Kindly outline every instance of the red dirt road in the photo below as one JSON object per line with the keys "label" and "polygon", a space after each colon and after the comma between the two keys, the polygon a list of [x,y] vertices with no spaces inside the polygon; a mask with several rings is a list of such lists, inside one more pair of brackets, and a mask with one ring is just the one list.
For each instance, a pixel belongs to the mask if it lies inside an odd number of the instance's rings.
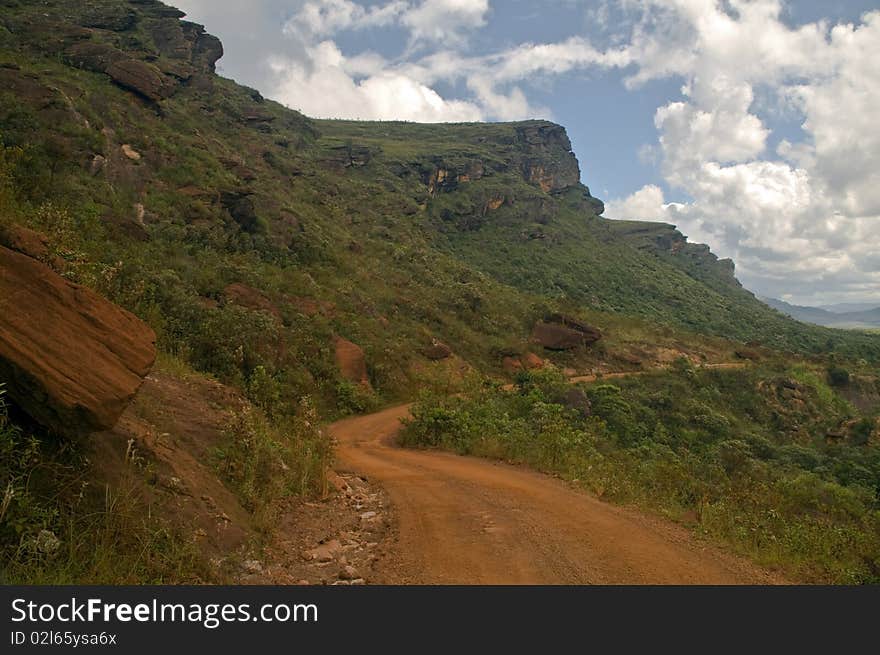
{"label": "red dirt road", "polygon": [[523,468],[443,452],[404,450],[393,445],[402,418],[408,415],[408,406],[397,406],[371,415],[343,420],[329,427],[338,442],[337,457],[341,469],[363,475],[385,487],[396,510],[399,536],[396,570],[389,574],[389,580],[429,584],[770,584],[784,582],[781,578],[741,559],[701,542],[680,526],[599,500],[556,479]]}

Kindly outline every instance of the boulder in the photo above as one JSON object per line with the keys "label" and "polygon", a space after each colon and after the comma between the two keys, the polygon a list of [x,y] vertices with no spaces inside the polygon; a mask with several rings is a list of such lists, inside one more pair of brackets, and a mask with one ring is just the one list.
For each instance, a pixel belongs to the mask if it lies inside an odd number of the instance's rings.
{"label": "boulder", "polygon": [[545,322],[559,324],[571,328],[583,334],[587,343],[592,343],[601,339],[602,335],[600,330],[580,320],[570,316],[558,313],[548,315],[545,319]]}
{"label": "boulder", "polygon": [[517,373],[523,370],[523,366],[521,362],[517,359],[511,356],[507,356],[503,358],[502,364],[505,371],[511,374]]}
{"label": "boulder", "polygon": [[576,387],[572,387],[565,392],[561,399],[561,403],[568,408],[576,411],[584,418],[589,417],[592,413],[591,403],[587,395],[583,390]]}
{"label": "boulder", "polygon": [[589,345],[601,339],[601,332],[597,329],[571,317],[559,314],[551,314],[543,321],[539,321],[532,330],[531,340],[536,343],[550,350],[570,350],[583,345]]}
{"label": "boulder", "polygon": [[129,144],[123,144],[121,147],[121,151],[125,157],[132,161],[141,161],[142,155],[137,151]]}
{"label": "boulder", "polygon": [[550,350],[557,350],[562,351],[576,348],[584,343],[583,336],[580,332],[558,324],[539,322],[534,327],[531,336],[531,341]]}
{"label": "boulder", "polygon": [[142,321],[89,289],[65,280],[40,261],[0,246],[0,371],[0,377],[12,402],[39,424],[58,433],[72,435],[111,428],[139,389],[155,359],[155,332]]}
{"label": "boulder", "polygon": [[422,354],[429,359],[433,361],[439,361],[449,358],[453,354],[451,349],[445,344],[436,339],[432,339],[431,345],[422,349]]}
{"label": "boulder", "polygon": [[545,365],[545,361],[537,355],[533,353],[529,352],[524,355],[522,359],[522,363],[526,369],[531,370],[542,369]]}
{"label": "boulder", "polygon": [[256,311],[265,311],[280,319],[281,315],[278,309],[271,301],[266,294],[259,290],[242,283],[234,283],[227,285],[224,289],[223,294],[227,301],[245,308]]}
{"label": "boulder", "polygon": [[361,348],[356,344],[340,336],[336,336],[334,340],[335,356],[337,366],[343,378],[354,383],[369,386],[369,380],[367,371],[365,354]]}
{"label": "boulder", "polygon": [[220,195],[221,203],[228,212],[234,221],[245,231],[249,233],[255,233],[259,228],[259,219],[256,214],[254,204],[250,197],[253,193],[243,190],[234,190],[230,191],[222,191]]}

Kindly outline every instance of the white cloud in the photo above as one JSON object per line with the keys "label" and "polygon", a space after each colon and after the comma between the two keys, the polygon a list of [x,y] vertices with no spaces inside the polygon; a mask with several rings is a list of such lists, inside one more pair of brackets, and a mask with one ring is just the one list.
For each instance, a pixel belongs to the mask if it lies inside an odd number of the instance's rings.
{"label": "white cloud", "polygon": [[449,44],[460,43],[465,33],[484,26],[486,22],[486,15],[490,9],[488,0],[424,0],[421,4],[407,11],[402,17],[402,22],[411,32],[411,41],[415,43],[424,40]]}
{"label": "white cloud", "polygon": [[669,205],[665,202],[663,190],[655,185],[647,185],[625,199],[607,202],[604,214],[609,218],[654,221],[664,222],[670,220]]}
{"label": "white cloud", "polygon": [[[309,49],[309,62],[277,58],[272,58],[270,65],[278,77],[279,82],[274,94],[279,100],[312,116],[326,118],[357,118],[365,120],[405,120],[435,122],[477,121],[484,117],[480,108],[473,103],[444,99],[432,89],[407,76],[398,73],[372,70],[375,61],[364,59],[352,61],[346,59],[333,41],[324,41]],[[373,74],[359,81],[352,76],[353,71],[370,69]]]}
{"label": "white cloud", "polygon": [[[829,26],[819,22],[794,29],[781,22],[782,3],[776,0],[728,0],[729,11],[713,0],[649,0],[628,49],[638,67],[628,80],[631,86],[674,74],[684,77],[683,99],[660,107],[655,114],[662,174],[668,184],[693,198],[688,203],[669,205],[658,187],[646,187],[626,198],[608,202],[607,216],[675,222],[694,239],[710,243],[720,255],[735,257],[741,277],[765,293],[787,294],[805,302],[827,298],[828,293],[880,295],[880,274],[877,257],[880,216],[880,133],[873,124],[880,106],[880,69],[873,60],[880,49],[880,12],[865,15],[860,24]],[[758,88],[780,106],[799,112],[805,137],[795,142],[781,141],[774,154],[765,150],[770,133],[754,100]]]}
{"label": "white cloud", "polygon": [[401,15],[409,9],[409,3],[402,0],[394,0],[386,4],[367,8],[351,0],[313,0],[306,3],[295,16],[284,25],[283,31],[289,34],[323,36],[329,36],[343,30],[354,29],[364,29],[389,25],[399,19]]}

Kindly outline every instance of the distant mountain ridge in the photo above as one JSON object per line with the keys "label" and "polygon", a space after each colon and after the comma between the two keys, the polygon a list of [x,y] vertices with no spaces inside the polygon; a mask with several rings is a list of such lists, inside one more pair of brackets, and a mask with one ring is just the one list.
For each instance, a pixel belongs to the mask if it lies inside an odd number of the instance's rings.
{"label": "distant mountain ridge", "polygon": [[861,328],[880,328],[880,307],[847,311],[841,310],[859,307],[871,307],[867,304],[847,304],[822,307],[814,307],[794,305],[781,300],[769,298],[760,298],[765,304],[797,320],[827,327],[856,329]]}

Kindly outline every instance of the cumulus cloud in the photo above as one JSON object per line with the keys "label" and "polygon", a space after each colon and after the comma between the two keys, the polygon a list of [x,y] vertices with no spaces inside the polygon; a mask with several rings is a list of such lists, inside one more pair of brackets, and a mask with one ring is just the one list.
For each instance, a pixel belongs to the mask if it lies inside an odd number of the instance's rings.
{"label": "cumulus cloud", "polygon": [[488,0],[424,0],[422,3],[405,12],[402,17],[402,22],[411,32],[411,39],[414,44],[422,40],[456,44],[462,41],[464,33],[485,26],[486,16],[490,9]]}
{"label": "cumulus cloud", "polygon": [[[880,12],[866,14],[860,23],[832,27],[820,22],[792,29],[781,20],[782,3],[775,0],[731,0],[725,4],[708,0],[649,1],[628,50],[639,68],[627,79],[631,87],[669,75],[684,77],[683,99],[659,107],[655,115],[661,171],[668,185],[692,198],[687,203],[669,204],[658,186],[647,186],[628,197],[609,202],[606,216],[675,222],[694,239],[710,243],[718,253],[735,258],[742,278],[762,291],[810,302],[835,297],[861,297],[867,290],[880,295],[880,276],[875,259],[880,221],[880,133],[871,124],[880,104],[880,70],[870,62],[880,46]],[[774,153],[766,150],[771,131],[760,116],[766,109],[754,100],[757,89],[797,113],[805,138],[795,144],[783,139]]]}
{"label": "cumulus cloud", "polygon": [[305,36],[328,36],[343,30],[356,29],[365,29],[384,26],[394,23],[401,15],[409,9],[409,4],[402,0],[395,0],[383,5],[367,8],[351,0],[319,0],[307,2],[283,27],[284,33]]}
{"label": "cumulus cloud", "polygon": [[267,62],[275,77],[271,96],[314,117],[435,122],[479,121],[490,118],[512,119],[525,117],[532,109],[521,90],[515,88],[502,92],[477,74],[467,79],[467,87],[475,97],[466,100],[442,97],[431,85],[464,74],[464,67],[450,76],[439,58],[431,55],[414,64],[406,58],[401,62],[390,62],[380,55],[368,51],[345,56],[333,38],[341,32],[386,27],[401,29],[409,33],[410,52],[440,41],[446,46],[463,43],[465,34],[482,26],[490,8],[488,0],[423,0],[418,3],[394,0],[367,7],[351,0],[309,0],[284,24],[283,33],[306,45],[302,57],[271,56]]}
{"label": "cumulus cloud", "polygon": [[[324,41],[308,49],[308,62],[279,58],[274,58],[269,62],[279,79],[274,95],[294,107],[311,116],[330,118],[357,118],[365,120],[402,120],[436,122],[453,121],[476,121],[483,118],[482,110],[471,102],[444,99],[436,91],[406,75],[383,70],[380,64],[381,58],[366,56],[353,60],[346,59],[333,41]],[[358,80],[352,75],[368,72],[368,76]]]}

